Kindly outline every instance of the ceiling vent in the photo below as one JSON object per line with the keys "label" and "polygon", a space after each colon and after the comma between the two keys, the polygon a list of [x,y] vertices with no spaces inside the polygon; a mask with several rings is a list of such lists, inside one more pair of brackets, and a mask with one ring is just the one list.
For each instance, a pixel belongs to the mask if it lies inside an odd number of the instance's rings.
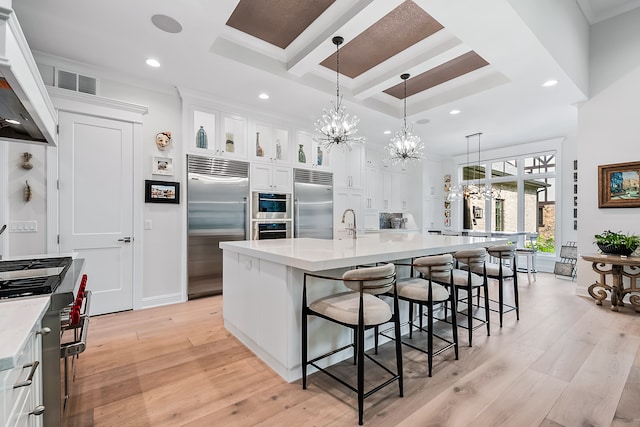
{"label": "ceiling vent", "polygon": [[95,95],[97,95],[97,88],[98,80],[95,78],[59,69],[56,69],[56,77],[55,86],[64,89]]}

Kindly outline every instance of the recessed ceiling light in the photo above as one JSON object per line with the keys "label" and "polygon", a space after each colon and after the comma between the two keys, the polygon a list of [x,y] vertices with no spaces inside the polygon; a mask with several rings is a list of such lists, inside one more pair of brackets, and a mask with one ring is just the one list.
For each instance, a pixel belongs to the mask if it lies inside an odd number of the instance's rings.
{"label": "recessed ceiling light", "polygon": [[269,99],[269,95],[266,93],[260,93],[259,96],[259,98],[265,100]]}
{"label": "recessed ceiling light", "polygon": [[159,29],[166,32],[171,33],[178,33],[182,31],[182,27],[180,23],[173,18],[166,15],[159,14],[151,16],[152,23]]}
{"label": "recessed ceiling light", "polygon": [[546,81],[541,85],[544,87],[550,87],[554,86],[558,84],[558,81],[556,80],[551,79]]}
{"label": "recessed ceiling light", "polygon": [[452,110],[448,113],[452,115],[456,115],[458,114],[462,111],[455,109],[453,110]]}
{"label": "recessed ceiling light", "polygon": [[150,66],[155,68],[160,67],[160,62],[155,59],[150,58],[146,60],[146,64]]}
{"label": "recessed ceiling light", "polygon": [[386,130],[382,133],[386,134],[384,135],[391,134],[391,131],[390,130]]}

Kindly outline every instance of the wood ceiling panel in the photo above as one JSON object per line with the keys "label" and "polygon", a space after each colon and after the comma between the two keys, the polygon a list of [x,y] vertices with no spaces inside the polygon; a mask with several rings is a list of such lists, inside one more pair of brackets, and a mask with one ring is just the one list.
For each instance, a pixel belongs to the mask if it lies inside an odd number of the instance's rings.
{"label": "wood ceiling panel", "polygon": [[[442,25],[412,1],[407,0],[363,32],[340,48],[340,73],[352,78],[356,77],[429,36],[442,29]],[[321,65],[336,71],[336,53],[333,54],[321,62]]]}
{"label": "wood ceiling panel", "polygon": [[[488,65],[489,63],[473,51],[469,52],[411,78],[407,82],[407,97],[426,90],[453,79]],[[404,85],[401,81],[383,92],[402,100],[404,96]]]}
{"label": "wood ceiling panel", "polygon": [[307,27],[331,5],[335,0],[249,0],[240,0],[226,24],[241,31],[284,49],[304,31]]}

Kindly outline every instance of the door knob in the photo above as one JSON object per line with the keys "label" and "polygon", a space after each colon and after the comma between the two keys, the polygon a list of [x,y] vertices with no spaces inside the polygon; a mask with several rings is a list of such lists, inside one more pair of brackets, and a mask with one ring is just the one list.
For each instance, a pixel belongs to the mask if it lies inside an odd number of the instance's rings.
{"label": "door knob", "polygon": [[132,239],[131,237],[125,237],[121,239],[118,239],[119,242],[129,243],[133,240]]}

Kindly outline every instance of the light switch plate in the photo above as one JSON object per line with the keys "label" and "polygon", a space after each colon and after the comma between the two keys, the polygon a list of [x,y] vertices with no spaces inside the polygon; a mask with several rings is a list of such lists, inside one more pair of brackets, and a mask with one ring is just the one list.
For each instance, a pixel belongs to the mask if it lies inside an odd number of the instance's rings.
{"label": "light switch plate", "polygon": [[152,220],[144,220],[144,229],[147,230],[151,230],[152,228]]}
{"label": "light switch plate", "polygon": [[33,220],[34,221],[11,221],[9,224],[9,232],[13,233],[38,232],[38,226],[37,221]]}

